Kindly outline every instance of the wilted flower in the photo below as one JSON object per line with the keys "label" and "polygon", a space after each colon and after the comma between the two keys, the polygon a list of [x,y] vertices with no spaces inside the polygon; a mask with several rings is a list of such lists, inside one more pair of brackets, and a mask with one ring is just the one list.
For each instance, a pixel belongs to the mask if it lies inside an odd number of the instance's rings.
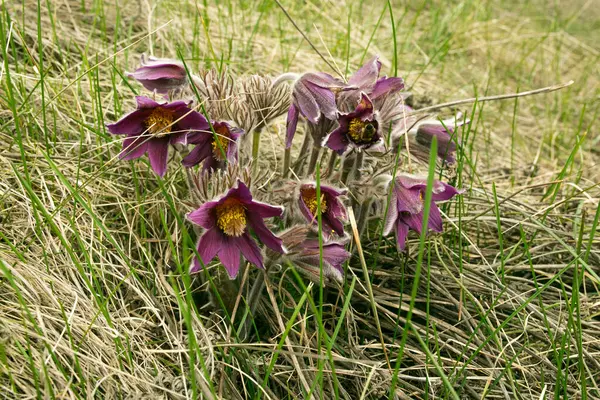
{"label": "wilted flower", "polygon": [[[384,235],[388,235],[394,229],[396,233],[398,248],[404,250],[409,228],[421,234],[423,220],[424,200],[426,192],[427,180],[408,175],[400,175],[395,180],[384,228]],[[434,181],[432,191],[432,200],[430,206],[427,228],[437,232],[442,232],[442,219],[438,208],[436,202],[450,199],[456,195],[463,193],[455,188],[441,181]]]}
{"label": "wilted flower", "polygon": [[[332,278],[338,281],[342,281],[343,277],[343,270],[342,266],[349,258],[351,254],[346,250],[343,243],[333,242],[328,243],[323,243],[322,248],[322,254],[323,276],[326,278]],[[320,273],[319,268],[321,264],[320,259],[319,239],[306,239],[300,246],[300,251],[293,259],[294,263],[308,272],[318,281],[320,278]]]}
{"label": "wilted flower", "polygon": [[336,97],[335,92],[343,88],[344,83],[326,73],[306,73],[294,84],[292,96],[292,103],[288,111],[286,137],[286,149],[291,146],[293,137],[296,131],[299,115],[303,116],[311,123],[316,124],[322,116],[331,120],[336,120],[338,111],[336,103]]}
{"label": "wilted flower", "polygon": [[190,270],[191,273],[199,271],[202,265],[208,263],[217,255],[232,279],[237,276],[240,264],[240,253],[250,262],[258,267],[263,269],[263,257],[259,248],[249,234],[250,227],[259,240],[270,249],[279,253],[285,253],[282,241],[271,232],[264,223],[263,219],[282,215],[283,208],[270,205],[253,200],[250,190],[243,182],[238,181],[236,187],[230,189],[224,196],[217,200],[206,203],[186,216],[190,221],[208,230],[198,240],[197,250],[203,264],[195,257]]}
{"label": "wilted flower", "polygon": [[118,135],[128,135],[123,144],[123,150],[119,155],[121,159],[129,160],[138,158],[148,153],[149,158],[152,169],[161,177],[166,173],[169,144],[187,144],[187,135],[192,132],[204,131],[210,129],[207,120],[199,113],[188,108],[191,103],[180,101],[160,104],[149,98],[142,96],[136,97],[138,109],[128,114],[115,123],[107,125],[108,132]]}
{"label": "wilted flower", "polygon": [[182,87],[187,83],[187,75],[184,65],[178,60],[156,58],[151,56],[147,60],[142,56],[141,66],[132,73],[127,74],[139,81],[145,88],[151,91],[155,91],[158,93],[165,94],[172,90]]}
{"label": "wilted flower", "polygon": [[372,102],[366,94],[362,93],[360,101],[355,110],[349,113],[340,115],[338,121],[340,126],[332,132],[324,141],[326,146],[335,151],[341,155],[350,147],[361,149],[365,149],[382,143],[382,136],[379,131],[379,123]]}
{"label": "wilted flower", "polygon": [[301,184],[298,202],[299,208],[302,214],[310,224],[318,224],[318,212],[320,207],[323,234],[327,239],[333,231],[340,236],[344,234],[343,225],[342,220],[346,220],[346,210],[339,197],[345,194],[346,190],[338,190],[328,186],[320,185],[320,199],[317,198],[316,184],[311,183]]}
{"label": "wilted flower", "polygon": [[188,143],[197,145],[183,160],[182,163],[185,167],[191,167],[196,165],[204,160],[203,170],[218,169],[222,167],[228,162],[233,162],[237,160],[238,154],[238,140],[244,132],[241,129],[233,127],[226,122],[213,121],[212,126],[214,134],[210,129],[206,131],[193,133],[188,136]]}

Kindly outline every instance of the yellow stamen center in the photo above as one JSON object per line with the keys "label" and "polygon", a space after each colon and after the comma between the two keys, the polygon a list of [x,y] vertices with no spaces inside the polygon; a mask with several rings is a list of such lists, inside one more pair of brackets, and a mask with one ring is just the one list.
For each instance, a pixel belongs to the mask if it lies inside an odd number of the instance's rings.
{"label": "yellow stamen center", "polygon": [[217,225],[226,235],[230,236],[239,237],[244,233],[246,226],[246,210],[243,205],[237,199],[229,198],[223,204],[216,206]]}
{"label": "yellow stamen center", "polygon": [[[317,197],[315,188],[306,188],[301,190],[301,195],[302,199],[309,210],[313,216],[317,216],[318,208]],[[323,193],[321,193],[320,204],[320,209],[321,213],[325,212],[327,208],[327,202]]]}
{"label": "yellow stamen center", "polygon": [[174,117],[173,113],[169,110],[160,107],[156,107],[145,120],[145,124],[150,134],[154,135],[158,137],[162,137],[166,136],[171,133]]}
{"label": "yellow stamen center", "polygon": [[215,128],[216,139],[213,139],[212,146],[213,152],[213,156],[216,160],[220,161],[224,161],[226,159],[228,147],[230,141],[229,134],[228,130],[226,126],[221,126]]}
{"label": "yellow stamen center", "polygon": [[352,141],[358,144],[369,144],[373,142],[373,139],[377,129],[374,123],[367,121],[363,121],[359,118],[354,118],[350,121],[348,131],[348,135]]}

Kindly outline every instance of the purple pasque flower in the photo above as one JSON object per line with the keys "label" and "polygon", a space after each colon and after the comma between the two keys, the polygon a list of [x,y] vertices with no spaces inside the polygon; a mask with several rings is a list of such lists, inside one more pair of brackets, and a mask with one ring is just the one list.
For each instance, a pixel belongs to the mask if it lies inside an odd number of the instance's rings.
{"label": "purple pasque flower", "polygon": [[183,63],[177,60],[156,58],[151,56],[147,60],[142,55],[141,62],[141,66],[132,73],[128,73],[128,77],[132,77],[138,81],[147,89],[161,94],[165,94],[172,90],[182,87],[187,83],[187,74]]}
{"label": "purple pasque flower", "polygon": [[187,144],[187,137],[189,133],[204,131],[209,129],[208,121],[199,113],[188,108],[191,102],[178,101],[160,104],[149,98],[142,96],[136,97],[137,109],[123,117],[118,121],[112,124],[108,124],[107,128],[111,134],[127,136],[123,143],[123,149],[119,156],[121,159],[128,160],[136,159],[147,153],[153,170],[160,176],[164,176],[167,166],[169,144]]}
{"label": "purple pasque flower", "polygon": [[285,253],[286,251],[282,244],[282,240],[274,235],[266,226],[263,219],[283,215],[283,208],[270,205],[253,200],[250,190],[244,183],[238,180],[237,185],[229,190],[224,196],[217,200],[205,203],[201,207],[186,215],[190,221],[206,229],[206,232],[198,240],[197,250],[202,262],[195,257],[190,269],[191,273],[199,271],[202,266],[217,256],[227,271],[232,280],[237,276],[240,264],[240,253],[247,260],[258,267],[263,269],[263,257],[259,248],[250,235],[249,229],[251,229],[259,240],[270,249],[278,253]]}
{"label": "purple pasque flower", "polygon": [[405,85],[403,79],[399,77],[386,77],[388,76],[379,77],[382,64],[379,60],[379,56],[375,56],[367,62],[348,79],[348,86],[344,92],[344,94],[350,97],[354,96],[355,100],[362,92],[367,93],[369,97],[373,100],[391,93],[395,93],[403,89]]}
{"label": "purple pasque flower", "polygon": [[292,103],[288,110],[286,129],[286,148],[291,147],[293,137],[296,131],[299,116],[301,115],[307,119],[310,123],[317,124],[321,116],[334,121],[337,117],[336,92],[344,87],[344,83],[328,74],[324,73],[305,73],[294,85],[292,95]]}
{"label": "purple pasque flower", "polygon": [[188,168],[198,164],[204,160],[203,166],[203,170],[208,170],[222,168],[228,162],[235,162],[238,157],[238,141],[244,131],[238,128],[232,126],[226,122],[212,121],[212,130],[191,133],[188,137],[188,143],[197,145],[183,160],[182,164]]}
{"label": "purple pasque flower", "polygon": [[[420,234],[423,228],[423,213],[427,182],[427,178],[420,178],[409,175],[399,175],[393,182],[394,185],[384,227],[384,235],[388,235],[393,230],[395,230],[397,239],[398,248],[404,251],[406,238],[410,228]],[[443,182],[435,180],[433,184],[432,193],[432,200],[430,206],[428,223],[426,228],[438,232],[442,232],[442,219],[436,202],[448,200],[458,194],[464,193]]]}
{"label": "purple pasque flower", "polygon": [[320,199],[317,199],[316,185],[313,183],[306,183],[300,185],[298,200],[298,205],[301,213],[309,224],[318,225],[318,217],[319,207],[321,213],[322,231],[325,238],[328,238],[334,232],[341,237],[344,233],[343,222],[346,218],[346,210],[339,196],[345,195],[346,190],[338,190],[328,186],[320,185]]}
{"label": "purple pasque flower", "polygon": [[341,155],[350,147],[360,149],[366,149],[382,143],[383,138],[380,132],[378,119],[372,101],[365,93],[361,93],[361,98],[354,111],[346,114],[340,114],[338,120],[339,126],[324,139],[325,145],[336,152]]}
{"label": "purple pasque flower", "polygon": [[459,141],[456,135],[456,129],[467,121],[454,124],[454,120],[446,120],[443,124],[438,122],[425,122],[417,126],[415,136],[417,143],[426,147],[428,151],[435,136],[437,139],[437,153],[439,158],[440,158],[449,164],[454,164],[456,160],[455,155],[457,146],[456,145]]}
{"label": "purple pasque flower", "polygon": [[[338,281],[341,281],[343,277],[343,270],[342,265],[350,258],[351,254],[346,250],[343,242],[331,242],[322,244],[322,254],[323,276],[326,278],[333,278]],[[320,277],[321,254],[320,252],[318,239],[307,239],[299,245],[300,251],[293,259],[294,263],[301,267],[308,272],[318,281]]]}

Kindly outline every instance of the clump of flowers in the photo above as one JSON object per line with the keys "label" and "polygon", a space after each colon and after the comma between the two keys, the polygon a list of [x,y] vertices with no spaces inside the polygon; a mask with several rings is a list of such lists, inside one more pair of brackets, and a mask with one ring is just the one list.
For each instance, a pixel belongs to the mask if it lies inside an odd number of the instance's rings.
{"label": "clump of flowers", "polygon": [[[258,75],[236,76],[230,71],[205,71],[189,75],[184,63],[177,60],[143,58],[141,66],[129,75],[153,94],[136,98],[137,108],[106,128],[111,134],[123,136],[121,160],[136,160],[147,153],[151,169],[159,176],[185,177],[189,190],[187,219],[199,234],[189,272],[196,273],[216,264],[222,265],[232,280],[238,276],[243,260],[260,269],[267,269],[274,264],[294,266],[312,278],[320,276],[326,280],[344,281],[344,264],[351,258],[347,208],[352,206],[360,233],[381,229],[384,235],[395,233],[398,249],[403,252],[410,243],[410,231],[442,232],[442,218],[437,202],[447,201],[463,192],[446,183],[434,181],[428,221],[422,221],[427,185],[425,179],[417,174],[419,160],[426,160],[433,141],[438,142],[437,155],[444,166],[455,162],[460,143],[457,130],[466,121],[451,123],[417,117],[417,112],[405,104],[404,82],[402,78],[381,76],[382,63],[374,56],[347,80],[322,72],[311,72],[300,75],[286,74],[276,77]],[[387,192],[376,183],[391,175]],[[412,154],[415,161],[405,164]],[[283,133],[278,137],[270,134],[278,131]],[[303,144],[296,143],[301,134]],[[274,169],[283,163],[283,170]]]}

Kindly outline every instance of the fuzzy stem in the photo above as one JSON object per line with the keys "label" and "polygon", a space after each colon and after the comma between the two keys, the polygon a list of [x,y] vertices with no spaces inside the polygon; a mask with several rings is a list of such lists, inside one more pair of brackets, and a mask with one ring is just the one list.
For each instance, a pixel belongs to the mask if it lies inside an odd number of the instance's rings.
{"label": "fuzzy stem", "polygon": [[283,82],[292,80],[294,81],[299,79],[300,75],[300,74],[290,72],[279,75],[277,78],[274,79],[272,84],[272,88],[276,87]]}
{"label": "fuzzy stem", "polygon": [[260,147],[261,132],[259,128],[253,132],[252,152],[252,156],[253,170],[254,172],[258,166],[258,158]]}
{"label": "fuzzy stem", "polygon": [[351,154],[347,154],[343,162],[342,169],[342,174],[341,179],[342,183],[347,184],[348,179],[350,174],[353,169],[354,163],[356,158],[355,153],[349,153]]}
{"label": "fuzzy stem", "polygon": [[361,151],[357,153],[356,160],[354,164],[354,170],[353,179],[357,180],[360,179],[361,174],[360,169],[362,169],[364,156],[364,153],[365,152]]}
{"label": "fuzzy stem", "polygon": [[282,173],[283,178],[287,178],[289,172],[291,160],[291,147],[285,149],[284,156],[283,170]]}
{"label": "fuzzy stem", "polygon": [[331,177],[332,176],[334,171],[335,165],[337,158],[337,154],[335,151],[331,151],[331,154],[328,162],[326,175],[329,177]]}
{"label": "fuzzy stem", "polygon": [[308,150],[309,147],[311,142],[311,138],[309,134],[307,133],[306,133],[300,150],[298,154],[299,154],[298,158],[294,166],[294,172],[296,175],[300,175],[303,169],[306,156],[305,155]]}
{"label": "fuzzy stem", "polygon": [[371,198],[367,198],[363,203],[360,210],[359,221],[358,219],[357,224],[359,235],[362,238],[363,235],[368,223],[368,218],[370,209],[373,203],[373,199]]}
{"label": "fuzzy stem", "polygon": [[317,162],[320,154],[321,148],[314,145],[311,155],[307,172],[307,175],[311,175],[314,173],[316,165]]}

